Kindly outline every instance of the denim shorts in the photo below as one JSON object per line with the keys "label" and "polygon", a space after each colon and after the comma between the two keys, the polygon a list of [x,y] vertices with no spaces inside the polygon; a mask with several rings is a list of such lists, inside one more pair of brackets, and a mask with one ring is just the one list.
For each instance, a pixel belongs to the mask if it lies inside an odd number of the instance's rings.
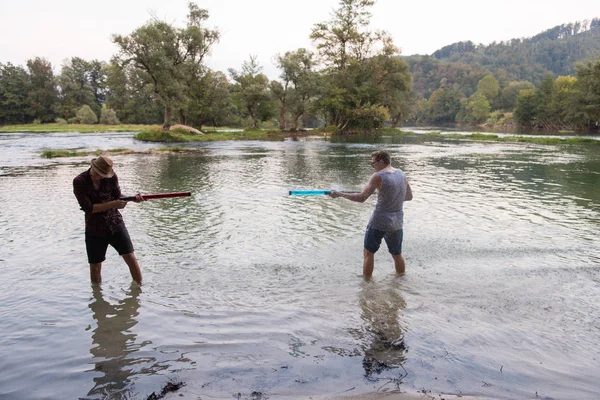
{"label": "denim shorts", "polygon": [[393,255],[398,255],[402,253],[403,229],[388,232],[375,229],[370,226],[368,226],[365,233],[364,240],[364,248],[372,253],[376,253],[379,249],[382,239],[385,239],[389,252]]}
{"label": "denim shorts", "polygon": [[126,227],[122,225],[113,233],[103,236],[96,236],[85,233],[85,238],[88,261],[91,264],[101,263],[105,260],[106,252],[109,244],[121,255],[133,253],[134,249]]}

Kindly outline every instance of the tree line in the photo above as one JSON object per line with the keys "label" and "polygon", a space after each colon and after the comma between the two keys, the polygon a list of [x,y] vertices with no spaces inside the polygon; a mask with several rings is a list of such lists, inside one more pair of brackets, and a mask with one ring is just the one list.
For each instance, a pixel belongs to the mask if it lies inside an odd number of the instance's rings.
{"label": "tree line", "polygon": [[204,60],[219,40],[219,31],[205,26],[210,13],[191,2],[184,27],[153,19],[127,35],[113,35],[112,40],[119,50],[109,62],[74,57],[66,61],[56,76],[49,61],[41,58],[29,59],[24,67],[0,63],[0,124],[41,122],[162,124],[166,130],[175,122],[200,127],[205,125],[258,127],[261,122],[275,120],[281,129],[297,129],[301,126],[334,125],[338,130],[371,129],[379,127],[390,120],[399,122],[407,116],[411,79],[408,64],[399,57],[399,51],[387,32],[370,30],[372,0],[341,0],[330,20],[314,25],[310,37],[317,49],[315,53],[301,47],[275,56],[280,79],[270,81],[253,55],[238,69],[231,68],[226,72],[210,70]]}
{"label": "tree line", "polygon": [[[464,124],[512,124],[541,129],[598,130],[599,120],[595,110],[597,106],[599,85],[598,66],[600,51],[600,19],[595,18],[590,21],[579,22],[560,25],[527,39],[518,39],[486,45],[476,45],[472,42],[459,42],[442,48],[429,56],[413,56],[403,58],[409,63],[413,81],[410,119],[414,122],[437,124],[455,123]],[[526,106],[532,108],[526,112]]]}
{"label": "tree line", "polygon": [[[328,125],[339,131],[360,131],[376,129],[386,124],[396,126],[406,122],[479,124],[497,122],[501,117],[514,111],[514,122],[546,129],[556,128],[597,129],[599,120],[597,108],[600,90],[599,59],[578,66],[574,76],[558,74],[537,62],[553,43],[566,50],[570,58],[558,51],[550,52],[553,66],[569,65],[585,51],[600,53],[600,41],[594,39],[600,32],[600,22],[594,18],[591,23],[562,25],[533,38],[483,46],[462,42],[441,49],[432,56],[403,58],[388,32],[370,29],[372,0],[341,0],[331,19],[314,25],[309,36],[316,51],[299,48],[275,56],[279,79],[269,80],[253,55],[237,69],[232,68],[225,72],[212,70],[205,65],[206,58],[219,41],[220,31],[208,27],[209,12],[189,2],[187,19],[182,27],[155,18],[127,35],[112,35],[118,51],[109,62],[74,57],[65,61],[56,76],[52,64],[42,58],[29,59],[24,66],[0,63],[0,125],[38,122],[126,124],[162,124],[165,130],[175,123],[194,126],[257,126],[267,121],[283,130]],[[591,46],[572,45],[581,41]]]}
{"label": "tree line", "polygon": [[[413,92],[411,102],[412,107],[411,116],[414,122],[433,124],[447,124],[482,125],[513,124],[522,127],[543,130],[565,130],[594,131],[600,129],[600,57],[593,61],[577,64],[575,76],[559,76],[555,79],[551,74],[547,74],[538,87],[528,81],[512,81],[500,78],[481,70],[466,68],[460,70],[463,74],[448,74],[441,79],[438,88],[431,93],[427,99]],[[454,81],[446,77],[460,77]],[[421,70],[416,73],[427,73]]]}

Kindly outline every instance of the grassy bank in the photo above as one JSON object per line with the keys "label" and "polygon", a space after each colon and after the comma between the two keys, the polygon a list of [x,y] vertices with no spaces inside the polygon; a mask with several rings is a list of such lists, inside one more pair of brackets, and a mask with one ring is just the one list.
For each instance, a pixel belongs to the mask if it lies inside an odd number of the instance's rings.
{"label": "grassy bank", "polygon": [[190,153],[202,151],[201,149],[191,147],[177,146],[173,146],[169,147],[164,147],[156,149],[152,149],[143,151],[135,151],[131,149],[121,148],[102,150],[98,150],[91,152],[81,152],[59,149],[53,149],[45,150],[40,156],[44,158],[78,157],[97,156],[101,154],[110,154],[114,155],[119,154],[140,154],[175,153]]}
{"label": "grassy bank", "polygon": [[144,141],[172,143],[179,142],[200,142],[217,141],[240,140],[284,140],[284,134],[277,131],[272,131],[248,129],[238,132],[220,132],[210,131],[206,134],[194,134],[182,129],[176,129],[168,131],[164,131],[159,127],[149,129],[145,129],[134,136],[135,139]]}
{"label": "grassy bank", "polygon": [[7,125],[0,127],[0,132],[18,132],[33,133],[70,132],[89,133],[112,132],[138,132],[144,129],[148,129],[150,125],[108,125],[96,124],[92,125],[78,124],[63,124],[50,123],[46,124]]}
{"label": "grassy bank", "polygon": [[403,135],[414,135],[432,137],[445,138],[462,139],[480,141],[509,142],[514,143],[526,143],[550,145],[571,144],[595,144],[600,145],[600,141],[592,138],[580,137],[559,138],[555,137],[514,136],[499,136],[495,134],[484,134],[480,133],[464,134],[452,133],[444,134],[435,131],[422,134],[418,134],[410,131],[403,131],[393,128],[387,128],[381,131],[385,135],[390,135],[394,136]]}
{"label": "grassy bank", "polygon": [[499,135],[474,133],[469,135],[457,134],[446,134],[441,136],[445,137],[466,139],[484,141],[509,142],[516,143],[526,143],[550,145],[571,144],[600,144],[600,141],[595,139],[582,137],[559,138],[553,137],[539,137],[517,136],[509,136],[499,137]]}
{"label": "grassy bank", "polygon": [[[135,139],[143,141],[173,143],[243,140],[259,140],[278,141],[288,137],[313,135],[330,137],[337,135],[334,128],[326,127],[308,131],[288,132],[283,132],[276,130],[246,129],[241,131],[231,132],[221,132],[227,128],[217,128],[207,127],[203,129],[206,134],[195,134],[183,129],[175,129],[168,131],[163,131],[160,125],[107,125],[59,124],[45,124],[12,125],[0,127],[0,132],[29,132],[33,133],[62,132],[96,133],[107,132],[136,132]],[[600,144],[599,140],[583,137],[571,137],[567,138],[520,136],[500,136],[493,134],[474,133],[470,134],[441,134],[441,132],[429,132],[424,135],[429,136],[484,141],[542,144],[549,145],[572,144]],[[405,135],[419,135],[412,132],[404,131],[394,128],[384,128],[374,132],[365,132],[361,134],[366,136],[375,135],[394,136]],[[47,158],[81,156],[90,154],[66,150],[47,150],[41,156]],[[122,152],[128,149],[117,149],[112,152]]]}
{"label": "grassy bank", "polygon": [[130,149],[122,148],[117,148],[115,149],[101,150],[97,150],[93,152],[81,152],[62,149],[49,149],[42,152],[41,157],[44,158],[48,158],[73,157],[80,157],[92,155],[98,156],[98,155],[107,153],[114,154],[120,154],[133,153],[134,151]]}

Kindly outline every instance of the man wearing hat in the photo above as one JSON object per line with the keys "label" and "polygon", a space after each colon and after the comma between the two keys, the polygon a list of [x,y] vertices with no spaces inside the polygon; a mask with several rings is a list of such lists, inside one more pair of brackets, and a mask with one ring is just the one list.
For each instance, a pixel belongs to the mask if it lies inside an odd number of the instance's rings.
{"label": "man wearing hat", "polygon": [[[120,200],[121,194],[117,176],[113,170],[113,162],[109,157],[102,155],[91,160],[90,168],[73,179],[74,193],[80,205],[81,209],[85,214],[85,238],[87,254],[90,265],[90,274],[92,283],[101,283],[101,268],[109,243],[122,256],[129,268],[132,277],[138,284],[142,284],[142,276],[140,267],[134,253],[134,249],[122,217],[118,210],[123,208],[127,205],[127,201]],[[138,202],[145,201],[139,193],[134,201]]]}

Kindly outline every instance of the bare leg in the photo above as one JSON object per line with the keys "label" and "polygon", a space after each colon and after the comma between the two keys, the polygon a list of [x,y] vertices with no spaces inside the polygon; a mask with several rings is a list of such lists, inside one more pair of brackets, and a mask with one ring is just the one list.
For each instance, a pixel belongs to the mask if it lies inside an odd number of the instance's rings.
{"label": "bare leg", "polygon": [[363,274],[365,278],[370,278],[373,272],[374,268],[374,253],[371,252],[365,249],[364,250],[364,257],[363,270]]}
{"label": "bare leg", "polygon": [[101,283],[101,269],[102,263],[93,263],[95,264],[90,264],[90,272],[91,282],[94,283]]}
{"label": "bare leg", "polygon": [[122,256],[129,268],[132,277],[137,283],[141,285],[142,283],[142,276],[141,269],[136,258],[134,252],[126,254],[122,255]]}
{"label": "bare leg", "polygon": [[394,261],[396,273],[399,274],[404,274],[405,272],[405,261],[401,253],[400,255],[392,255]]}

